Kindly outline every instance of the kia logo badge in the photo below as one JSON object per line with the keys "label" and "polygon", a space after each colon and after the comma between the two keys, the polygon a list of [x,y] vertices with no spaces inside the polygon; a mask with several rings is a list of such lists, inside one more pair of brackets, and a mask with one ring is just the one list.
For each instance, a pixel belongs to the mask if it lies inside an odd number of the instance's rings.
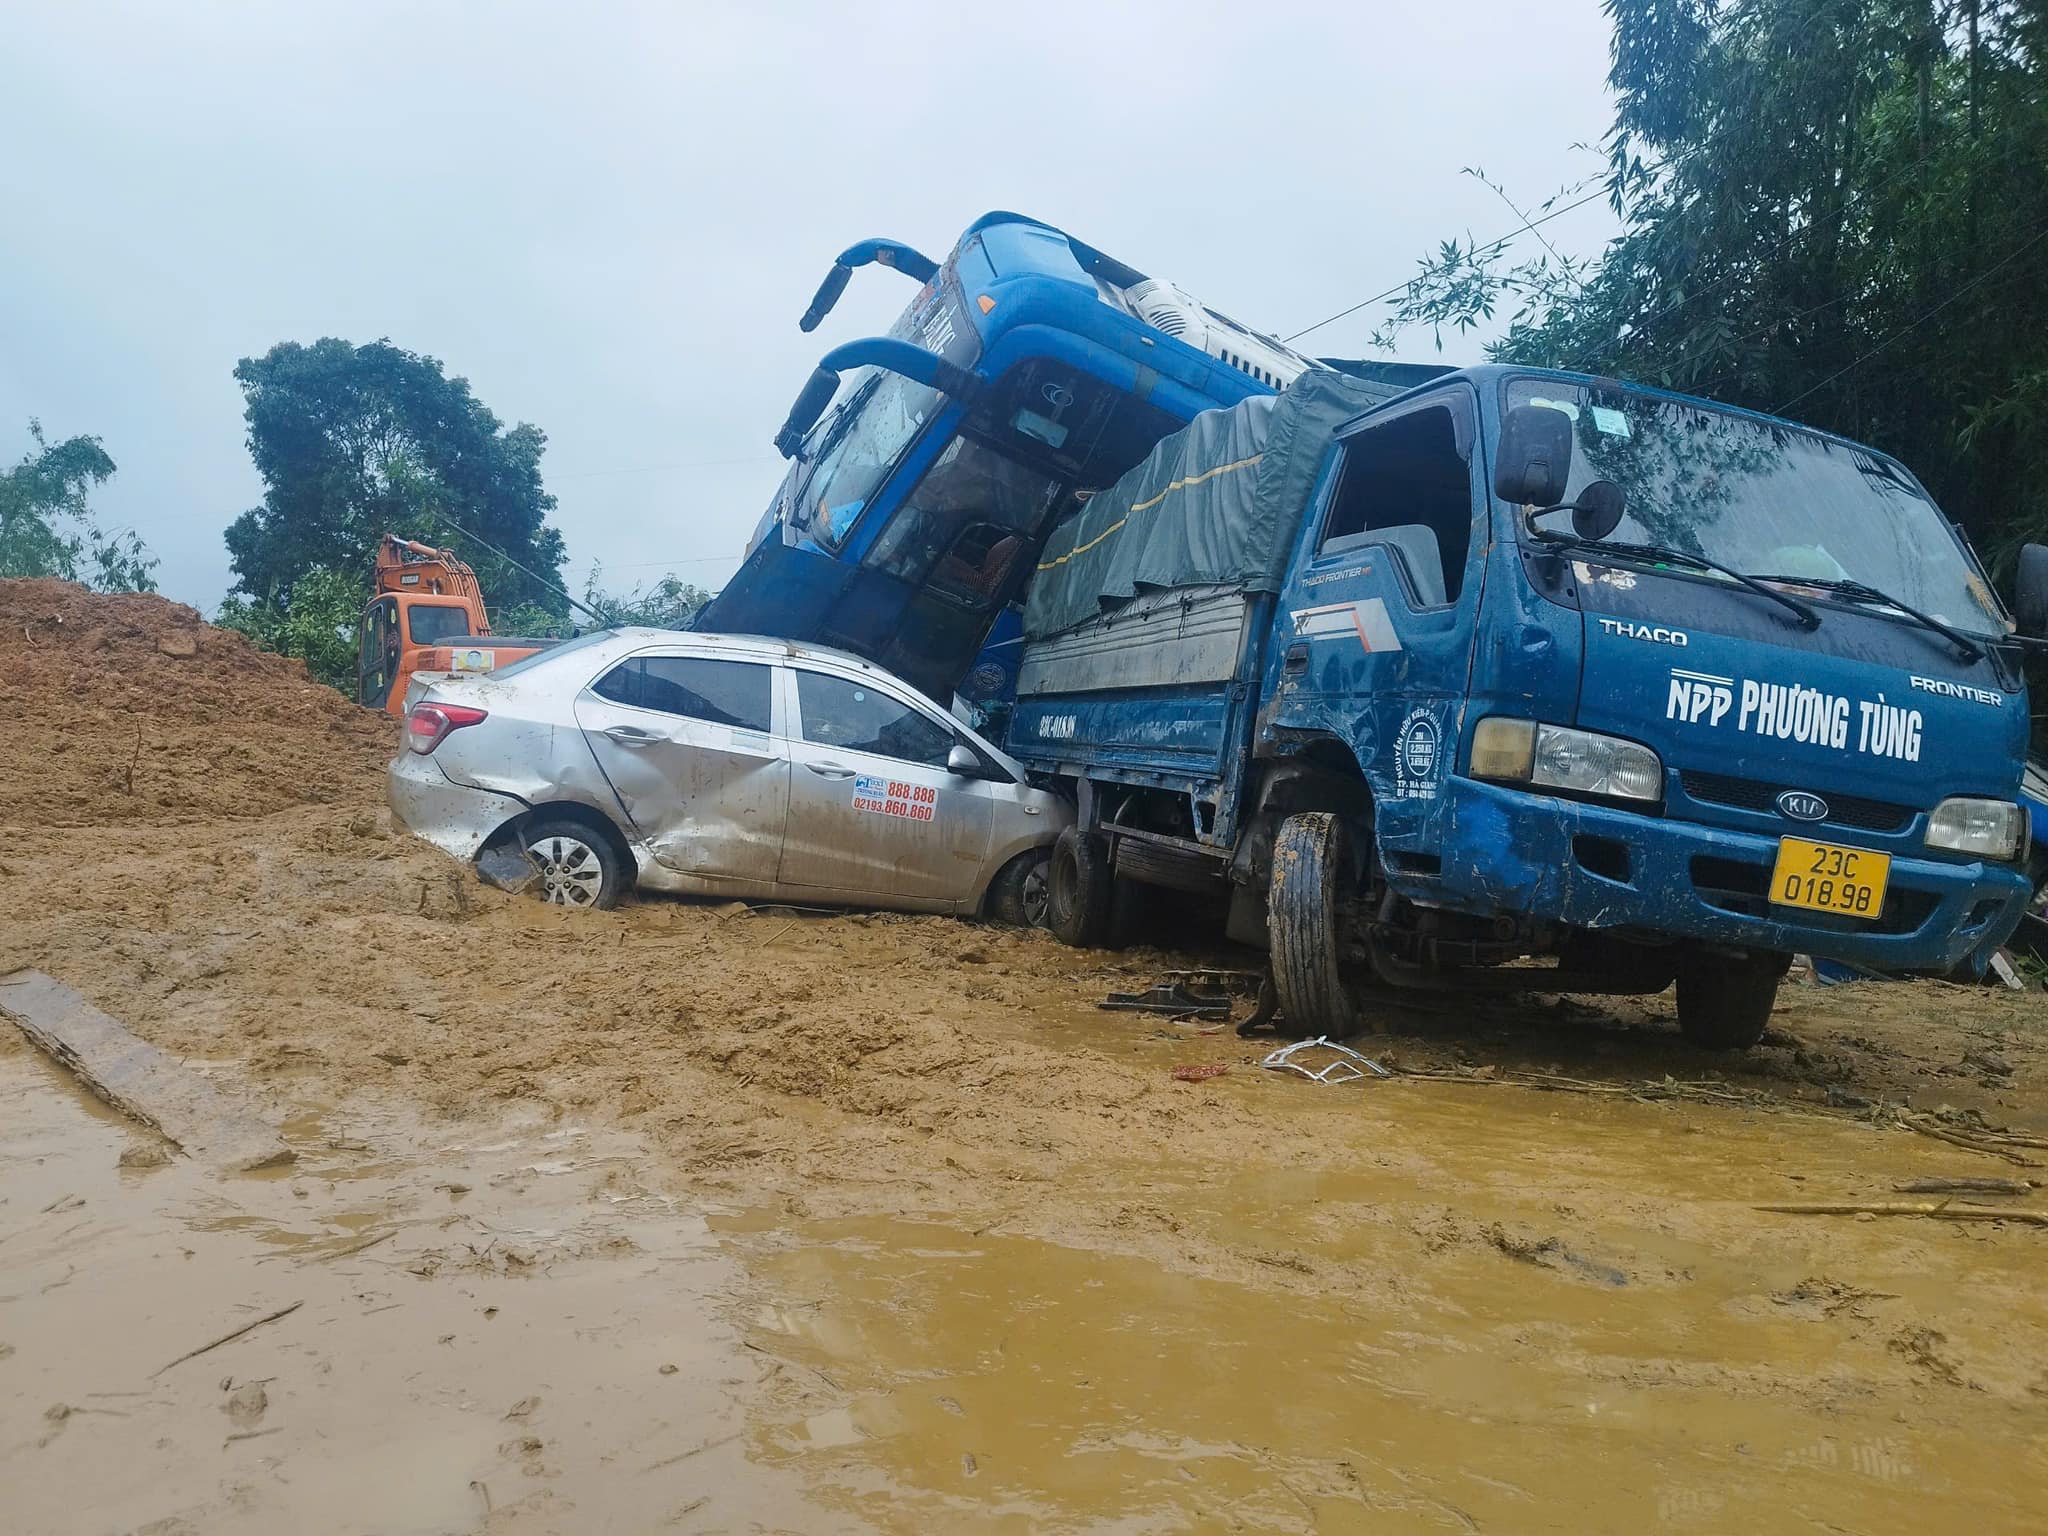
{"label": "kia logo badge", "polygon": [[1778,807],[1783,814],[1794,819],[1811,822],[1825,819],[1829,813],[1829,807],[1823,799],[1812,793],[1789,789],[1778,796],[1776,802]]}

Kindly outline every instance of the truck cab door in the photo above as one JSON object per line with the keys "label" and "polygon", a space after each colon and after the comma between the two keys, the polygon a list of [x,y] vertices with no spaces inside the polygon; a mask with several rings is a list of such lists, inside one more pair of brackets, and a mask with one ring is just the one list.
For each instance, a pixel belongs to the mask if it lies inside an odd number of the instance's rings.
{"label": "truck cab door", "polygon": [[681,875],[763,891],[772,885],[779,861],[789,802],[789,763],[774,729],[774,668],[770,663],[665,650],[644,651],[624,659],[584,689],[574,701],[575,719],[637,833],[658,864]]}
{"label": "truck cab door", "polygon": [[1453,759],[1470,668],[1490,509],[1475,448],[1478,402],[1462,383],[1367,416],[1340,438],[1304,525],[1303,540],[1280,605],[1269,665],[1270,726],[1334,737],[1351,749],[1374,791],[1382,844],[1426,837],[1425,823]]}
{"label": "truck cab door", "polygon": [[945,765],[954,745],[965,740],[951,725],[872,680],[800,666],[789,669],[794,716],[788,744],[791,764],[788,832],[781,853],[780,884],[787,889],[864,900],[930,905],[964,902],[973,896],[990,846],[993,821],[990,781],[951,773]]}

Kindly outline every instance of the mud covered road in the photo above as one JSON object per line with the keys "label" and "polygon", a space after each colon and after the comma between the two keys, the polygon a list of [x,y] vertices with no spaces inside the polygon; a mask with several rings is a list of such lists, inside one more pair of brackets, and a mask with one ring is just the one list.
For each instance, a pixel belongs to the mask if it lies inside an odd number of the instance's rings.
{"label": "mud covered road", "polygon": [[[247,817],[215,814],[220,790],[76,827],[37,823],[18,784],[0,819],[0,969],[39,967],[254,1100],[303,1150],[284,1180],[209,1180],[187,1167],[114,1169],[129,1132],[87,1113],[26,1050],[0,1044],[0,1487],[24,1530],[318,1529],[355,1495],[331,1465],[385,1478],[364,1514],[378,1530],[711,1530],[2030,1531],[2048,1525],[2048,1227],[1991,1221],[1760,1212],[1760,1204],[1909,1204],[1927,1179],[2048,1179],[2048,1037],[2039,996],[1935,985],[1789,986],[1765,1046],[1736,1060],[1685,1047],[1662,1000],[1376,1004],[1366,1050],[1397,1075],[1328,1087],[1257,1069],[1272,1044],[1094,1005],[1186,961],[1157,951],[1085,955],[1038,936],[931,918],[737,911],[664,900],[575,915],[495,893],[391,827],[380,807],[375,732],[325,724],[317,794]],[[304,1311],[153,1382],[162,1360],[304,1291]],[[267,1437],[230,1440],[235,1383],[270,1374]],[[481,1309],[518,1306],[522,1335],[490,1334]],[[123,725],[172,740],[185,722],[145,715]],[[1968,1201],[2048,1210],[2035,1190]],[[323,1257],[389,1228],[378,1248]],[[1189,1084],[1176,1067],[1228,1068]]]}

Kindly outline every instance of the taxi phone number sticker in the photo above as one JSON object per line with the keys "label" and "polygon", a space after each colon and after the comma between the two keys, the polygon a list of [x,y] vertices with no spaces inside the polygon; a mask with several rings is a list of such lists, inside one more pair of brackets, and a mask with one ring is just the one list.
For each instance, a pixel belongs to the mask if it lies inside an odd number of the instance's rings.
{"label": "taxi phone number sticker", "polygon": [[856,810],[928,823],[935,818],[937,788],[889,780],[879,776],[858,775],[854,781],[853,806]]}

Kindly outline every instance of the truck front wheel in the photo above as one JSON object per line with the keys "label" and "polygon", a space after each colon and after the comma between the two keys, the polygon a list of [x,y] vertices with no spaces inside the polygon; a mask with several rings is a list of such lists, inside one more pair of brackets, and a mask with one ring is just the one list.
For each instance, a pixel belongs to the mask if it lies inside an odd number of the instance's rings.
{"label": "truck front wheel", "polygon": [[1781,972],[1769,962],[1696,960],[1681,969],[1676,982],[1677,1017],[1682,1035],[1696,1046],[1718,1050],[1748,1049],[1762,1038],[1775,1003]]}
{"label": "truck front wheel", "polygon": [[1103,837],[1070,827],[1062,832],[1053,847],[1047,891],[1046,925],[1062,942],[1075,947],[1101,947],[1108,941],[1111,915],[1112,874],[1109,851]]}
{"label": "truck front wheel", "polygon": [[1346,863],[1342,825],[1332,813],[1318,812],[1292,815],[1282,824],[1274,846],[1268,898],[1268,932],[1272,977],[1282,1012],[1292,1032],[1307,1036],[1347,1037],[1357,1029],[1357,1013],[1340,964],[1339,913]]}

